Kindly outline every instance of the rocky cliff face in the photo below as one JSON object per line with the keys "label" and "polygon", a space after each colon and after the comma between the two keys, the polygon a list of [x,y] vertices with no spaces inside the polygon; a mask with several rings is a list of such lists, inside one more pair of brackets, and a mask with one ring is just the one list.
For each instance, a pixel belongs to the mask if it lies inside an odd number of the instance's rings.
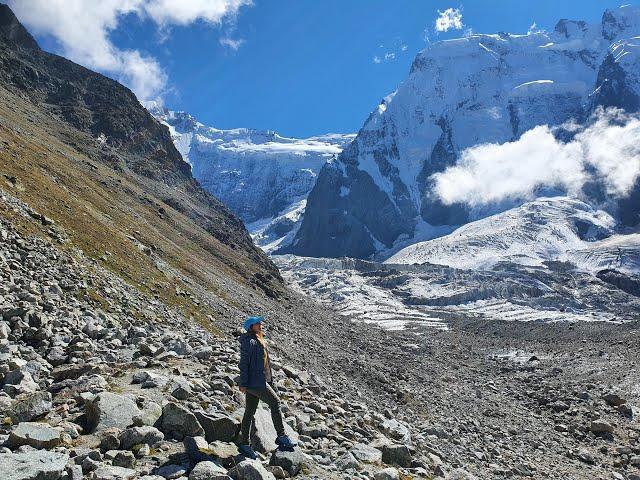
{"label": "rocky cliff face", "polygon": [[[352,144],[335,160],[324,166],[309,199],[303,223],[291,247],[282,251],[314,256],[347,256],[366,257],[399,243],[433,237],[434,226],[463,224],[469,220],[469,213],[464,205],[445,206],[432,194],[430,177],[453,164],[463,149],[485,142],[502,143],[519,138],[526,131],[540,124],[558,125],[571,119],[582,121],[599,106],[616,106],[637,112],[638,65],[633,37],[640,33],[640,10],[631,6],[605,12],[600,25],[562,19],[550,33],[477,35],[455,40],[434,43],[416,56],[407,80],[381,103],[368,119]],[[632,211],[627,214],[631,222],[638,217]]]}
{"label": "rocky cliff face", "polygon": [[331,134],[303,139],[288,138],[271,131],[260,131],[243,128],[223,130],[203,125],[186,112],[176,112],[160,107],[153,102],[146,106],[154,116],[169,128],[173,141],[185,160],[192,166],[193,175],[207,191],[217,197],[244,221],[257,244],[268,250],[287,243],[298,228],[305,207],[307,195],[314,186],[318,173],[326,161],[338,155],[355,136],[350,134]]}

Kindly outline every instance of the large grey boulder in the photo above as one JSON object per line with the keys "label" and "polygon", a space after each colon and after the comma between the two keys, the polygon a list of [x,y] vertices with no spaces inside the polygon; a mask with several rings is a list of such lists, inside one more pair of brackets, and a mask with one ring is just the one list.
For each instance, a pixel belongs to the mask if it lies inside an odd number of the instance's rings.
{"label": "large grey boulder", "polygon": [[136,478],[138,474],[135,470],[127,468],[115,466],[104,465],[99,467],[90,474],[89,478],[92,480],[132,480]]}
{"label": "large grey boulder", "polygon": [[378,449],[366,444],[361,443],[357,443],[349,450],[354,457],[360,461],[368,463],[378,464],[382,462],[382,452]]}
{"label": "large grey boulder", "polygon": [[235,480],[275,480],[275,476],[267,470],[265,468],[261,463],[256,460],[248,460],[248,459],[239,463],[232,469],[228,471],[228,475]]}
{"label": "large grey boulder", "polygon": [[124,429],[133,424],[133,419],[141,413],[135,402],[129,397],[108,392],[103,392],[98,394],[90,400],[86,402],[85,409],[89,431],[101,431],[110,428],[115,428]]}
{"label": "large grey boulder", "polygon": [[399,480],[400,478],[399,473],[397,469],[392,467],[388,467],[379,471],[374,474],[374,480]]}
{"label": "large grey boulder", "polygon": [[63,443],[64,438],[64,434],[63,430],[59,428],[55,428],[43,423],[22,422],[10,434],[7,443],[8,447],[14,449],[24,445],[27,445],[37,449],[51,449]]}
{"label": "large grey boulder", "polygon": [[412,459],[411,453],[406,445],[393,444],[389,445],[383,445],[382,450],[382,461],[387,464],[391,465],[395,465],[406,468],[411,467]]}
{"label": "large grey boulder", "polygon": [[351,469],[356,469],[360,468],[360,464],[356,458],[349,452],[347,452],[342,455],[335,460],[335,465],[338,469],[343,471]]}
{"label": "large grey boulder", "polygon": [[120,448],[124,450],[129,450],[136,445],[146,444],[151,446],[163,440],[164,440],[164,434],[155,427],[147,426],[143,426],[141,427],[132,427],[125,430],[119,435]]}
{"label": "large grey boulder", "polygon": [[291,476],[298,474],[305,465],[310,465],[312,459],[296,448],[294,451],[286,451],[278,450],[274,451],[271,457],[269,465],[282,467]]}
{"label": "large grey boulder", "polygon": [[69,460],[68,453],[50,452],[43,450],[36,450],[18,453],[0,453],[0,478],[3,480],[59,480],[63,474]]}
{"label": "large grey boulder", "polygon": [[224,468],[210,461],[204,461],[199,463],[194,467],[189,475],[189,480],[227,480],[230,478],[227,474]]}
{"label": "large grey boulder", "polygon": [[445,478],[445,480],[477,480],[477,477],[476,477],[465,470],[461,469],[456,469],[448,474]]}
{"label": "large grey boulder", "polygon": [[14,423],[27,422],[43,417],[52,409],[52,398],[50,393],[45,391],[41,391],[31,394],[26,394],[19,396],[11,407],[9,415]]}
{"label": "large grey boulder", "polygon": [[190,436],[194,437],[203,436],[205,432],[194,414],[181,405],[174,403],[169,403],[164,406],[162,415],[159,420],[160,429],[169,437],[178,440],[183,440],[186,436]]}
{"label": "large grey boulder", "polygon": [[224,415],[216,416],[208,415],[202,412],[196,412],[195,414],[197,419],[205,432],[205,437],[208,442],[218,441],[229,442],[234,440],[240,427],[240,422],[237,420]]}
{"label": "large grey boulder", "polygon": [[[255,450],[264,453],[272,451],[276,449],[275,439],[277,435],[271,418],[270,409],[259,406],[254,417],[251,432],[251,444]],[[285,423],[285,432],[293,441],[297,443],[299,436],[289,425]]]}

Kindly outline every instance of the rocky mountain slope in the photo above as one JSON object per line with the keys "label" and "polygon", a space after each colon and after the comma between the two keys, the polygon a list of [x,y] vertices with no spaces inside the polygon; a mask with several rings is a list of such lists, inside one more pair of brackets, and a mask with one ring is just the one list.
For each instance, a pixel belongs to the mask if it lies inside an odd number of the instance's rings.
{"label": "rocky mountain slope", "polygon": [[[469,208],[463,204],[445,205],[433,192],[432,175],[454,164],[463,150],[481,143],[502,143],[516,139],[537,125],[558,125],[570,120],[582,122],[598,107],[620,107],[631,113],[638,110],[639,73],[638,50],[635,39],[640,33],[640,9],[631,6],[605,11],[600,24],[561,20],[553,31],[516,35],[509,34],[477,35],[431,44],[415,58],[408,79],[372,112],[355,139],[338,158],[324,166],[309,197],[305,217],[292,245],[280,252],[303,255],[332,257],[345,256],[365,258],[403,242],[410,243],[441,235],[433,226],[465,224],[470,218]],[[617,214],[623,223],[634,226],[638,221],[638,184],[620,203]]]}
{"label": "rocky mountain slope", "polygon": [[255,242],[268,252],[289,244],[298,229],[306,204],[306,199],[315,182],[319,171],[326,161],[338,155],[356,135],[332,134],[304,139],[298,139],[283,137],[272,131],[260,131],[242,128],[229,130],[222,130],[203,125],[186,112],[175,112],[161,107],[152,101],[145,105],[157,119],[168,127],[176,147],[192,168],[193,175],[205,189],[223,202],[245,222]]}

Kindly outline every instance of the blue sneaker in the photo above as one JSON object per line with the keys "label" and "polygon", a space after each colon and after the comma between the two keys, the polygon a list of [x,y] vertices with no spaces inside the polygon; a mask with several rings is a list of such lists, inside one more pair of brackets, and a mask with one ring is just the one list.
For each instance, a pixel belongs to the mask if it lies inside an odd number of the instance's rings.
{"label": "blue sneaker", "polygon": [[276,445],[278,445],[279,448],[283,450],[293,450],[296,445],[296,444],[292,442],[290,438],[286,435],[281,435],[283,436],[278,436],[275,441]]}
{"label": "blue sneaker", "polygon": [[257,459],[257,457],[256,453],[249,444],[240,444],[238,448],[240,453],[246,457],[251,459],[253,460]]}

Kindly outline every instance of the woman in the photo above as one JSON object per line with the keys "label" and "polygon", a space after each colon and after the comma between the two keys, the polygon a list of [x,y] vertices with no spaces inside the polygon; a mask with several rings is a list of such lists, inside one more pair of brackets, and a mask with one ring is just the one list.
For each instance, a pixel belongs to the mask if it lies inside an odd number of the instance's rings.
{"label": "woman", "polygon": [[239,339],[241,345],[240,368],[240,391],[245,393],[246,403],[239,440],[239,451],[244,455],[255,460],[256,454],[250,445],[249,436],[253,418],[260,400],[266,403],[270,408],[272,420],[277,434],[275,442],[281,449],[292,449],[296,446],[285,433],[284,425],[278,397],[271,385],[272,375],[269,358],[262,330],[262,323],[264,317],[248,317],[244,323],[245,334],[241,335]]}

